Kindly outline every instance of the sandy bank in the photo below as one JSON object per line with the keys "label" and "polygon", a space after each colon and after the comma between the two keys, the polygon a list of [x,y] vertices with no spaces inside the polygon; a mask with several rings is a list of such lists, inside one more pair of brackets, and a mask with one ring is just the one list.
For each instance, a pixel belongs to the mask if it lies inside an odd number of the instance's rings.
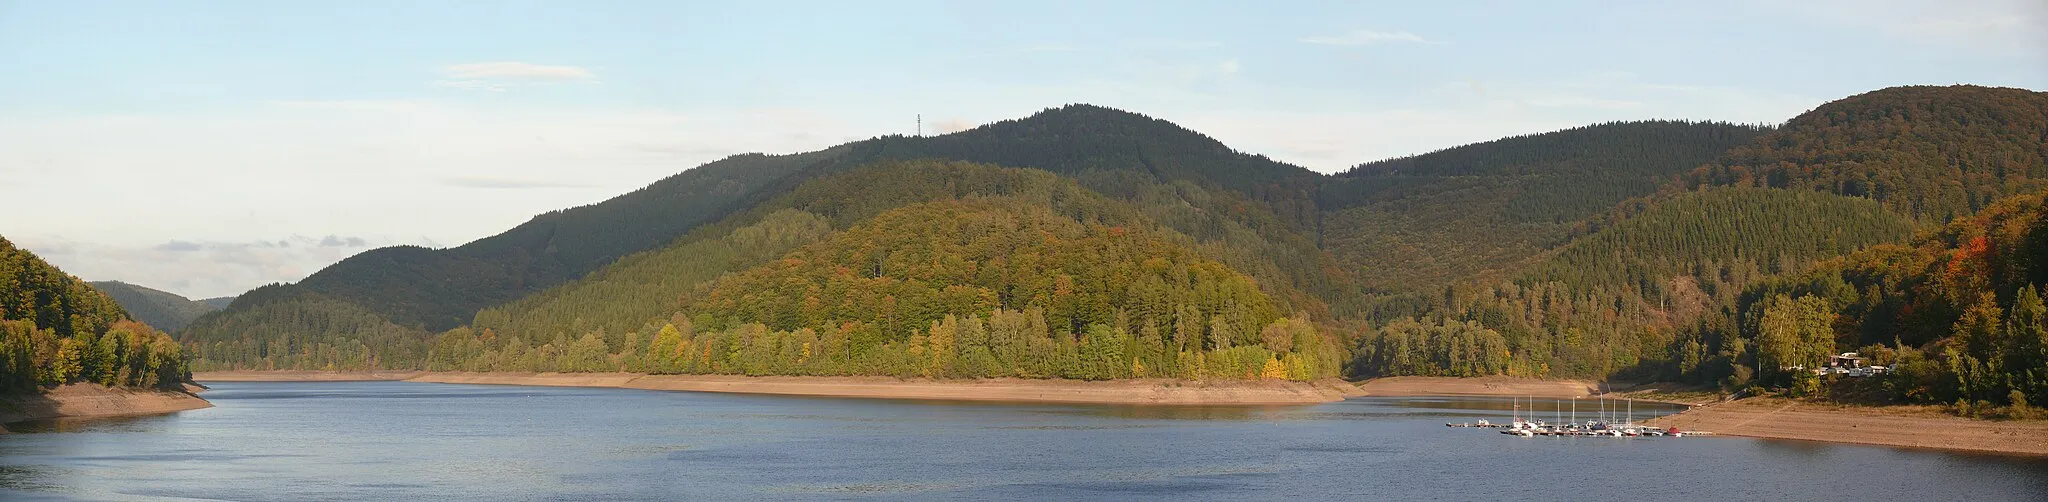
{"label": "sandy bank", "polygon": [[286,371],[214,371],[193,373],[193,380],[199,382],[283,382],[306,381],[388,381],[403,380],[422,374],[416,371]]}
{"label": "sandy bank", "polygon": [[1815,404],[1775,398],[1751,398],[1701,407],[1650,421],[1654,425],[1708,431],[1721,435],[1863,444],[2039,456],[2048,456],[2048,421],[1988,421],[1949,416],[1913,407],[1862,407]]}
{"label": "sandy bank", "polygon": [[902,379],[886,377],[810,377],[788,376],[753,377],[722,375],[667,375],[555,373],[434,373],[422,374],[408,381],[447,383],[626,388],[656,390],[900,399],[1167,405],[1296,405],[1339,401],[1346,397],[1346,385],[1342,382],[1130,380],[1098,382],[1063,380],[999,379],[965,380]]}
{"label": "sandy bank", "polygon": [[1463,395],[1492,396],[1515,396],[1553,398],[1571,398],[1598,395],[1600,386],[1592,382],[1572,380],[1545,380],[1496,376],[1467,378],[1453,377],[1425,377],[1403,376],[1374,379],[1358,384],[1359,389],[1367,396],[1440,396]]}
{"label": "sandy bank", "polygon": [[39,394],[0,397],[0,423],[57,418],[87,418],[160,414],[211,407],[207,401],[186,392],[115,389],[93,384],[70,384]]}

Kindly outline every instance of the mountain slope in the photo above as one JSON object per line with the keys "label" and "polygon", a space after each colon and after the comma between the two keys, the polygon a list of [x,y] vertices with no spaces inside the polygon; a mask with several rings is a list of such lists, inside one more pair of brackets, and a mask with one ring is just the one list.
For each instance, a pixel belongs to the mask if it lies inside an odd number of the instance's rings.
{"label": "mountain slope", "polygon": [[[665,319],[701,283],[763,263],[792,249],[819,240],[889,209],[920,203],[974,197],[1013,196],[1084,221],[1131,220],[1155,214],[1141,205],[1104,197],[1042,170],[1005,168],[958,162],[885,162],[816,180],[726,222],[706,228],[667,248],[626,258],[583,279],[515,302],[480,312],[474,327],[530,338],[597,331],[619,333],[641,327],[644,322]],[[1292,288],[1280,266],[1259,247],[1238,247],[1229,238],[1203,242],[1191,239],[1186,244],[1199,250],[1203,256],[1252,273],[1266,293],[1274,296],[1281,309],[1327,310],[1316,297]]]}
{"label": "mountain slope", "polygon": [[1903,241],[1912,235],[1913,223],[1870,200],[1812,192],[1750,188],[1718,188],[1686,193],[1659,200],[1614,225],[1571,243],[1524,273],[1532,281],[1558,281],[1581,289],[1598,286],[1635,288],[1652,299],[1664,299],[1663,291],[1674,277],[1696,275],[1703,266],[1790,272],[1806,262],[1845,254],[1872,245]]}
{"label": "mountain slope", "polygon": [[[1531,375],[1568,375],[1717,382],[1733,390],[1757,383],[1786,385],[1776,367],[1760,361],[1761,342],[1798,336],[1760,336],[1756,328],[1767,310],[1777,327],[1825,317],[1826,304],[1768,292],[1774,276],[1803,274],[1829,255],[1858,250],[1875,261],[1910,270],[1925,264],[1896,251],[1912,228],[1987,204],[1986,198],[2042,184],[2037,163],[2044,133],[2036,128],[2038,91],[1959,86],[1891,88],[1828,103],[1681,177],[1677,183],[1584,221],[1588,230],[1498,284],[1452,284],[1440,291],[1381,298],[1372,314],[1386,325],[1365,337],[1355,351],[1354,370],[1361,374],[1456,373],[1486,366],[1453,357],[1462,348],[1498,335],[1515,355],[1500,372]],[[1860,335],[1802,349],[1812,353],[1856,349],[1853,340],[1921,345],[1958,318],[1959,302],[1915,305],[1904,318],[1880,316]],[[1886,299],[1895,286],[1857,271],[1818,281],[1827,285],[1835,309],[1860,298],[1882,308],[1900,308],[1901,302]],[[1713,189],[1717,185],[1781,187],[1786,189]],[[1893,322],[1914,326],[1901,332]]]}
{"label": "mountain slope", "polygon": [[[466,322],[483,307],[501,304],[579,277],[622,256],[666,245],[698,226],[758,204],[811,180],[882,160],[939,157],[1052,170],[1144,198],[1159,211],[1179,211],[1189,231],[1206,240],[1259,241],[1287,261],[1288,281],[1314,286],[1318,294],[1345,291],[1344,277],[1300,230],[1313,225],[1314,172],[1231,150],[1210,138],[1149,117],[1098,107],[1075,105],[949,135],[927,138],[883,137],[816,152],[783,156],[741,155],[694,169],[599,204],[545,214],[505,233],[443,251],[409,247],[382,248],[351,257],[286,288],[303,289],[308,295],[353,304],[394,324],[437,332]],[[204,329],[250,322],[276,325],[278,320],[199,323]],[[253,315],[231,305],[217,316]],[[233,337],[233,333],[196,333],[199,338]],[[1287,208],[1292,219],[1276,217],[1273,208]]]}
{"label": "mountain slope", "polygon": [[1630,198],[1651,194],[1674,176],[1709,162],[1760,133],[1758,128],[1711,122],[1646,121],[1609,123],[1467,145],[1416,156],[1368,163],[1328,179],[1322,191],[1324,247],[1343,260],[1362,268],[1360,281],[1378,290],[1402,291],[1476,279],[1498,279],[1569,237],[1585,221]]}
{"label": "mountain slope", "polygon": [[686,296],[675,319],[617,337],[594,333],[542,341],[464,329],[451,331],[437,340],[432,358],[466,369],[492,369],[772,374],[878,374],[933,377],[1015,376],[1102,379],[1153,376],[1189,378],[1317,378],[1337,370],[1335,345],[1306,322],[1281,318],[1275,303],[1250,278],[1218,262],[1201,259],[1186,238],[1147,220],[1141,213],[1098,195],[1076,192],[1073,200],[974,194],[891,208],[768,262],[720,278],[697,294]]}
{"label": "mountain slope", "polygon": [[1830,102],[1797,117],[1752,144],[1733,150],[1722,162],[1701,168],[1687,177],[1689,185],[1744,185],[1815,190],[1876,199],[1894,210],[1933,225],[1973,213],[1998,198],[2048,187],[2048,93],[2021,89],[1959,85],[1946,87],[1918,86],[1888,88]]}
{"label": "mountain slope", "polygon": [[205,300],[191,300],[175,294],[118,281],[97,281],[89,283],[118,302],[137,320],[166,331],[174,332],[182,329],[193,320],[205,314],[223,308],[232,298],[220,298]]}

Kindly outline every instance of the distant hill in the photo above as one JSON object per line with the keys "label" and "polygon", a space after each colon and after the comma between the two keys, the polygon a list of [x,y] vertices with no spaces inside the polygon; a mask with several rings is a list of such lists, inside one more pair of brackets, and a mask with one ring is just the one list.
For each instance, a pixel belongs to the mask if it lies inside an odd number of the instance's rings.
{"label": "distant hill", "polygon": [[1933,225],[1973,213],[1999,198],[2048,187],[2048,113],[2048,93],[2021,89],[1961,85],[1893,87],[1837,100],[1795,117],[1777,130],[1730,152],[1721,162],[1702,168],[1686,177],[1689,185],[1742,185],[1813,190],[1875,199],[1892,209]]}
{"label": "distant hill", "polygon": [[1326,180],[1321,197],[1324,210],[1322,246],[1346,261],[1361,267],[1360,281],[1382,291],[1402,291],[1472,280],[1499,280],[1582,229],[1584,221],[1627,199],[1651,194],[1675,176],[1715,160],[1731,148],[1749,142],[1764,130],[1755,127],[1711,122],[1645,121],[1608,123],[1455,147],[1425,154],[1364,164]]}
{"label": "distant hill", "polygon": [[228,297],[205,300],[190,300],[178,295],[142,286],[116,281],[97,281],[89,283],[118,302],[137,320],[162,330],[174,332],[182,329],[193,320],[202,315],[224,308],[233,298]]}

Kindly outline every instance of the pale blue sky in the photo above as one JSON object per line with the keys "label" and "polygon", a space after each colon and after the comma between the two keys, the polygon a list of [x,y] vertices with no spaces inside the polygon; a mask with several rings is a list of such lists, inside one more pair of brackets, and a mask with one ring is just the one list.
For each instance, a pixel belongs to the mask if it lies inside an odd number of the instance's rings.
{"label": "pale blue sky", "polygon": [[1894,85],[1968,83],[2048,90],[2048,9],[2039,0],[1740,2],[1111,2],[952,3],[948,2],[25,2],[0,0],[0,181],[0,211],[40,217],[0,219],[0,233],[88,279],[123,279],[194,296],[230,295],[265,282],[293,280],[369,246],[409,243],[449,246],[501,231],[540,212],[597,201],[730,153],[806,151],[881,134],[908,132],[920,112],[929,132],[945,132],[1078,101],[1123,108],[1178,122],[1242,149],[1328,172],[1369,160],[1608,120],[1682,118],[1775,123],[1831,99]]}

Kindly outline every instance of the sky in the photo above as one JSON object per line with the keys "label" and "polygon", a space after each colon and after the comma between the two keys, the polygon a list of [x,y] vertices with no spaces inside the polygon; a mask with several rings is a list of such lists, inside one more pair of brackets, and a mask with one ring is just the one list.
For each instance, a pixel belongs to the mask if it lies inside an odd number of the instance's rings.
{"label": "sky", "polygon": [[595,203],[732,153],[798,153],[889,133],[947,133],[1074,102],[1116,107],[1176,122],[1237,148],[1328,173],[1378,159],[1606,121],[1663,118],[1776,124],[1830,100],[1896,85],[1962,83],[2048,90],[2048,2],[2029,0],[1730,2],[1059,2],[319,1],[0,1],[0,235],[87,280],[124,280],[195,298],[233,295],[265,283],[296,281],[346,256],[389,244],[450,247],[503,231],[545,211]]}

